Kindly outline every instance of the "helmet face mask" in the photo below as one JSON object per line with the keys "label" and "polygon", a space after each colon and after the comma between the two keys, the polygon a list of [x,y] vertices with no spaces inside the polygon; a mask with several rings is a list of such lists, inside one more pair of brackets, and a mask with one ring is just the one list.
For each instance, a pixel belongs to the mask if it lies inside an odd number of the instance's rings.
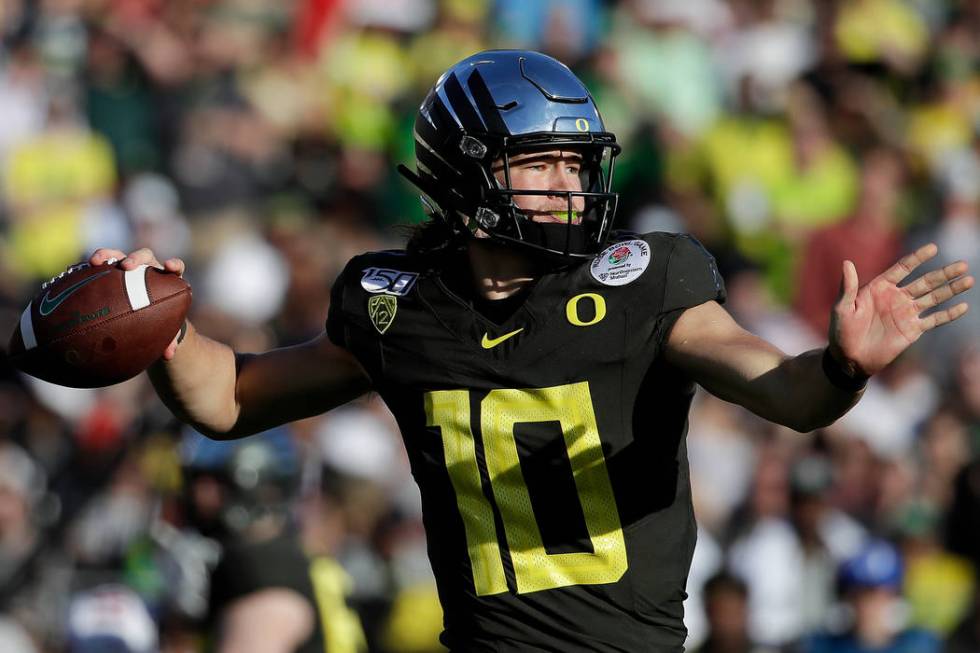
{"label": "helmet face mask", "polygon": [[[591,257],[601,249],[614,219],[618,195],[611,192],[614,160],[620,149],[612,133],[605,132],[597,109],[587,90],[566,66],[542,54],[525,51],[492,51],[472,56],[447,71],[429,93],[419,111],[415,132],[418,174],[401,167],[400,171],[423,191],[423,204],[438,218],[446,220],[455,233],[463,237],[484,234],[493,240],[531,250],[549,258],[567,261]],[[512,162],[532,152],[572,151],[581,157],[579,172],[580,189],[515,188],[511,178]],[[552,211],[559,219],[535,220],[535,213],[520,208],[521,197],[545,196],[564,199],[565,208]]]}

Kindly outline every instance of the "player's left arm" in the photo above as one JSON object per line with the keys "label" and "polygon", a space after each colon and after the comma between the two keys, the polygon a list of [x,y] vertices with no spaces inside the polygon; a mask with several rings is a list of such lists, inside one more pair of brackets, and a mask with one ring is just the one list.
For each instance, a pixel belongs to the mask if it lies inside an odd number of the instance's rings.
{"label": "player's left arm", "polygon": [[832,312],[828,360],[824,361],[825,349],[813,350],[791,358],[769,343],[743,329],[717,302],[710,301],[685,310],[671,330],[665,352],[667,360],[715,395],[738,404],[767,419],[805,433],[833,422],[856,403],[864,390],[860,380],[879,372],[927,331],[965,315],[968,306],[963,302],[923,316],[924,312],[973,287],[974,278],[966,275],[968,265],[961,260],[924,275],[906,286],[898,286],[915,268],[936,255],[939,249],[931,243],[906,256],[862,288],[852,262],[844,261],[841,297]]}

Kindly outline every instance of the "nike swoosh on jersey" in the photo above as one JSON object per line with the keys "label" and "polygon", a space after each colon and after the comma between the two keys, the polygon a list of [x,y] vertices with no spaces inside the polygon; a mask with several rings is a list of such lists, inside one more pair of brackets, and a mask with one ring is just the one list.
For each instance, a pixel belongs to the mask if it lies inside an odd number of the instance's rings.
{"label": "nike swoosh on jersey", "polygon": [[69,297],[83,286],[111,272],[110,269],[94,275],[80,281],[62,291],[54,297],[50,297],[50,290],[45,294],[39,306],[39,312],[41,316],[49,316],[61,304]]}
{"label": "nike swoosh on jersey", "polygon": [[481,343],[481,346],[485,349],[490,349],[496,346],[524,330],[521,328],[493,339],[489,338],[487,333],[484,333]]}

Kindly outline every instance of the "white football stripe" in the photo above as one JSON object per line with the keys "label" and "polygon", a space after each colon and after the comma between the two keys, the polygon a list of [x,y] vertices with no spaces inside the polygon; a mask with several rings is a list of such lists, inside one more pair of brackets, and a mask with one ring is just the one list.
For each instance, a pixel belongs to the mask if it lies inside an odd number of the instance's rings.
{"label": "white football stripe", "polygon": [[147,265],[142,265],[134,269],[126,271],[124,276],[127,295],[132,310],[138,310],[147,307],[150,303],[145,278]]}
{"label": "white football stripe", "polygon": [[21,336],[25,350],[34,349],[37,345],[36,338],[33,326],[31,312],[32,314],[32,303],[29,303],[27,307],[22,314],[20,320],[20,326]]}

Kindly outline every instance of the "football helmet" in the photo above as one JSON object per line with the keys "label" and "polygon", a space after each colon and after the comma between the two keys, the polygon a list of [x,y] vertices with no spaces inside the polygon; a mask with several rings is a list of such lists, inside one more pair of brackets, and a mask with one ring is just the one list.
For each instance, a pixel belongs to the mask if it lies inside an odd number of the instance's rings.
{"label": "football helmet", "polygon": [[[562,259],[590,258],[602,248],[613,221],[618,197],[611,189],[615,158],[621,150],[613,134],[606,131],[595,102],[582,82],[562,63],[541,53],[519,50],[495,50],[478,53],[454,65],[440,77],[419,108],[414,131],[417,173],[399,165],[399,171],[422,191],[421,201],[429,214],[445,221],[457,235],[471,235],[479,229],[498,241],[519,245]],[[510,182],[510,160],[514,155],[528,152],[558,150],[567,148],[581,154],[580,191],[513,188]],[[566,219],[560,222],[535,222],[513,201],[516,195],[563,196],[567,204]],[[502,165],[503,182],[495,176],[493,168]],[[583,210],[577,211],[572,207],[578,197]]]}

